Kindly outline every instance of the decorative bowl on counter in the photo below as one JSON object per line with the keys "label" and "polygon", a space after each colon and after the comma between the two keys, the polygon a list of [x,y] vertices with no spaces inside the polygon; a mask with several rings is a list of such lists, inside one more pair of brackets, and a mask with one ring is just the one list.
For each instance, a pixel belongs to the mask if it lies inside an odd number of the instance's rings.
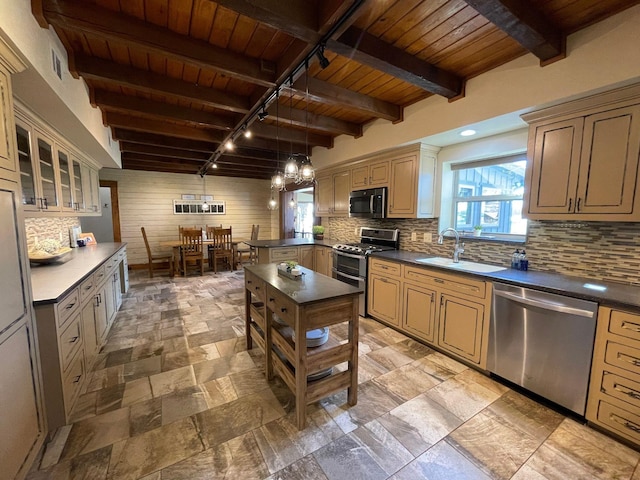
{"label": "decorative bowl on counter", "polygon": [[69,247],[63,247],[52,253],[49,253],[43,250],[35,250],[29,251],[28,255],[30,262],[38,264],[47,264],[56,262],[62,259],[69,254],[73,250]]}

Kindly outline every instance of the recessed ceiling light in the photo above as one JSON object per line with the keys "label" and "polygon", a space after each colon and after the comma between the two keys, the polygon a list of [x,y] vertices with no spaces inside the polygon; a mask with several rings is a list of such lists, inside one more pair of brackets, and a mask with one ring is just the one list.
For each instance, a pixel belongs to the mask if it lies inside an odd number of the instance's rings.
{"label": "recessed ceiling light", "polygon": [[471,129],[466,129],[468,130],[464,130],[461,132],[460,133],[461,136],[471,136],[476,134],[477,133],[475,130]]}

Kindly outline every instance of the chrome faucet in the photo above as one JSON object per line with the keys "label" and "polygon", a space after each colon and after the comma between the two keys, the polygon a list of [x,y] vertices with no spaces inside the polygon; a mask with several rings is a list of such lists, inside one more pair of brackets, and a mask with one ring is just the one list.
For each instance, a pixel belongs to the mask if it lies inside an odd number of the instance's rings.
{"label": "chrome faucet", "polygon": [[441,245],[443,244],[444,234],[448,232],[453,232],[455,235],[455,242],[453,256],[453,262],[458,264],[459,260],[459,255],[464,252],[464,243],[460,243],[460,239],[459,234],[454,228],[449,227],[440,232],[437,243]]}

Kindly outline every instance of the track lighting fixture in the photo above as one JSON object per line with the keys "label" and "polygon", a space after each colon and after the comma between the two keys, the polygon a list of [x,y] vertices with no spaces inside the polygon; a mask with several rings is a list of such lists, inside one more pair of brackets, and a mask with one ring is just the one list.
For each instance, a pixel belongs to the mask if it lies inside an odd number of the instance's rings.
{"label": "track lighting fixture", "polygon": [[218,168],[218,166],[216,162],[214,162],[211,167],[211,168],[216,169]]}
{"label": "track lighting fixture", "polygon": [[225,144],[225,148],[230,151],[234,149],[234,144],[232,140],[228,140]]}
{"label": "track lighting fixture", "polygon": [[264,121],[264,119],[268,117],[269,113],[265,110],[265,108],[263,104],[262,109],[258,114],[257,116],[259,121]]}
{"label": "track lighting fixture", "polygon": [[324,53],[325,49],[325,45],[320,45],[318,49],[317,51],[316,49],[316,55],[318,59],[320,67],[323,69],[327,68],[330,64],[330,60],[325,57]]}

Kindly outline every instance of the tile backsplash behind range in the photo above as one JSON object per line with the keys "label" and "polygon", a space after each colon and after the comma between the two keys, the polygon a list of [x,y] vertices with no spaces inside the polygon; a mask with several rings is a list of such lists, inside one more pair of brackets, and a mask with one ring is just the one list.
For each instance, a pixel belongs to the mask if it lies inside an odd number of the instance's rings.
{"label": "tile backsplash behind range", "polygon": [[[517,248],[526,248],[530,270],[554,272],[572,276],[640,285],[640,223],[572,222],[552,222],[530,221],[526,244],[499,243],[465,238],[465,251],[461,259],[509,266],[512,252]],[[374,220],[350,218],[323,218],[323,223],[327,228],[324,237],[353,242],[359,238],[355,230],[362,226],[385,228],[398,228],[400,232],[400,249],[421,252],[429,255],[450,256],[452,252],[452,243],[448,239],[443,246],[437,244],[438,219],[394,219]],[[433,242],[428,244],[422,241],[424,233],[431,233]],[[417,232],[417,241],[411,242],[411,232]]]}
{"label": "tile backsplash behind range", "polygon": [[37,218],[25,218],[25,228],[28,248],[31,249],[37,241],[48,239],[61,240],[62,246],[69,246],[69,228],[76,225],[80,225],[80,221],[79,217],[39,217]]}

